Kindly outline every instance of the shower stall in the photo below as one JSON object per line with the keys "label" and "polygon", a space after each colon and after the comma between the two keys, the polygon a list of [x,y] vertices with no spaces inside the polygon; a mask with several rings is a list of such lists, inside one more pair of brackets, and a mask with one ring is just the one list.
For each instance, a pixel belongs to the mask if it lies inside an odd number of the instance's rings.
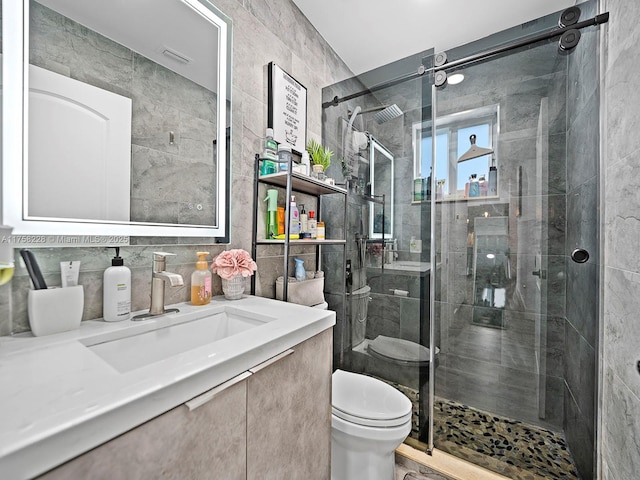
{"label": "shower stall", "polygon": [[[591,1],[445,52],[425,51],[323,89],[323,141],[339,154],[331,175],[348,186],[348,266],[346,274],[326,250],[327,281],[337,292],[346,283],[347,318],[339,318],[334,333],[334,367],[378,377],[405,393],[414,404],[413,429],[405,443],[427,452],[439,449],[512,478],[594,478],[596,422],[599,239],[598,220],[599,101],[598,24],[607,20]],[[333,307],[345,297],[328,293],[327,299]],[[323,211],[334,208],[328,199]]]}

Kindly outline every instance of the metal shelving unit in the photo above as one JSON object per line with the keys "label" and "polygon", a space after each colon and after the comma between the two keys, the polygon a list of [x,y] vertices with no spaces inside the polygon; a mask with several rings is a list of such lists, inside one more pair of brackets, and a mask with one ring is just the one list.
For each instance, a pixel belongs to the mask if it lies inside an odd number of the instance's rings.
{"label": "metal shelving unit", "polygon": [[[285,188],[285,198],[290,200],[292,193],[296,192],[308,194],[317,197],[317,221],[323,220],[320,196],[337,194],[342,196],[344,208],[343,216],[344,220],[342,231],[344,236],[347,230],[347,190],[339,186],[328,184],[303,174],[292,172],[293,160],[290,161],[287,171],[260,176],[259,155],[255,154],[253,227],[252,238],[252,257],[257,259],[257,251],[259,246],[274,245],[283,245],[283,275],[285,279],[289,277],[289,268],[290,246],[311,245],[316,246],[316,265],[318,270],[322,270],[322,247],[330,245],[343,245],[343,260],[342,271],[346,273],[346,264],[347,254],[346,247],[347,243],[345,238],[328,238],[324,240],[315,240],[309,239],[295,240],[289,239],[290,223],[289,201],[286,202],[285,211],[285,240],[258,238],[258,219],[262,208],[262,203],[258,197],[258,186],[262,184]],[[283,282],[283,300],[286,301],[288,297],[288,281]],[[251,285],[252,293],[255,294],[255,276],[252,276]],[[340,293],[344,296],[346,291],[345,274],[343,274],[343,282],[345,286]],[[346,301],[343,297],[343,308],[342,317],[345,318]]]}

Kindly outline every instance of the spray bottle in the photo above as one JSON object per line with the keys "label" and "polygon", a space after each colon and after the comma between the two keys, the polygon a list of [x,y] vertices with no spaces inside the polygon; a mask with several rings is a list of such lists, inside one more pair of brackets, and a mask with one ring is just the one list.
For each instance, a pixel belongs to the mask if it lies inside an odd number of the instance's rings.
{"label": "spray bottle", "polygon": [[267,207],[266,230],[266,238],[269,239],[273,238],[278,235],[277,206],[278,191],[274,189],[268,189],[267,192],[267,197],[263,200],[268,202]]}
{"label": "spray bottle", "polygon": [[299,258],[294,258],[295,266],[295,277],[297,281],[304,281],[306,278],[306,272],[304,266],[304,260]]}

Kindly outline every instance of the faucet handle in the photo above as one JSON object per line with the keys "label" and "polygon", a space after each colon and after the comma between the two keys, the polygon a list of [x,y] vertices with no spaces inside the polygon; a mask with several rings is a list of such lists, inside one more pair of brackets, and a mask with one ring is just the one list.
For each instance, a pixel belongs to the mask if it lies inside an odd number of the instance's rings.
{"label": "faucet handle", "polygon": [[161,261],[165,260],[167,256],[175,256],[177,255],[173,253],[163,252],[153,252],[154,257],[154,261]]}

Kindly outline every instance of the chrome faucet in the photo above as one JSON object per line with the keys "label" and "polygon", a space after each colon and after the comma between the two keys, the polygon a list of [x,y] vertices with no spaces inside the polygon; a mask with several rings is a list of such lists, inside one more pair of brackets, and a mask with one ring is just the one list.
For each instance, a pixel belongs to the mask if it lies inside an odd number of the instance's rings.
{"label": "chrome faucet", "polygon": [[172,287],[184,286],[183,277],[179,274],[166,271],[166,258],[169,256],[175,256],[175,254],[163,252],[154,252],[153,260],[152,283],[151,287],[150,308],[148,313],[135,316],[132,320],[139,320],[153,316],[169,313],[174,313],[179,311],[177,308],[165,309],[164,301],[165,293],[165,283],[167,283]]}

